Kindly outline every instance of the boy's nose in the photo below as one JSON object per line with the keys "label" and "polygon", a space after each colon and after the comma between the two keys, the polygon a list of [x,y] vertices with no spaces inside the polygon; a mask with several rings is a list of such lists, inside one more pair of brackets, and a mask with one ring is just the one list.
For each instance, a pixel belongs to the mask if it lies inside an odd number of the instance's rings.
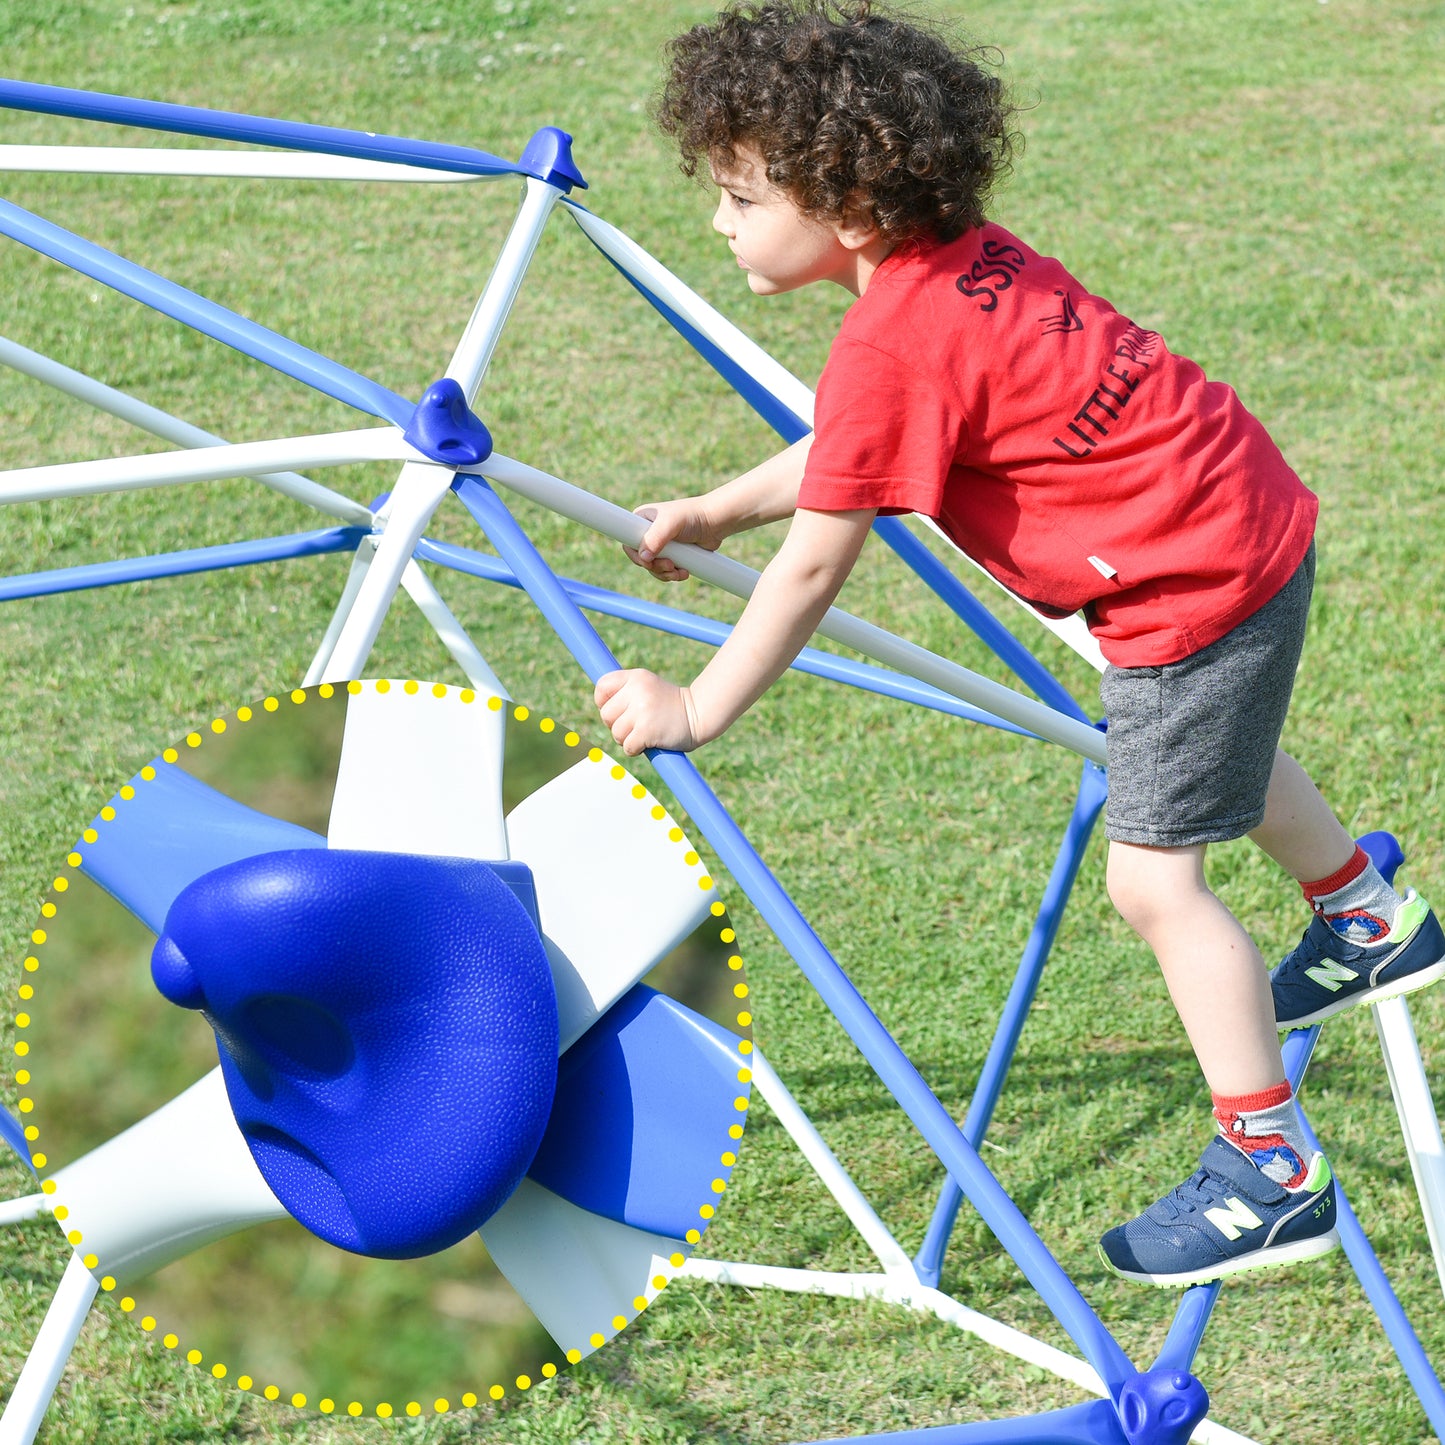
{"label": "boy's nose", "polygon": [[731,218],[726,209],[726,198],[720,198],[712,221],[713,228],[721,234],[730,239],[734,233],[731,224]]}

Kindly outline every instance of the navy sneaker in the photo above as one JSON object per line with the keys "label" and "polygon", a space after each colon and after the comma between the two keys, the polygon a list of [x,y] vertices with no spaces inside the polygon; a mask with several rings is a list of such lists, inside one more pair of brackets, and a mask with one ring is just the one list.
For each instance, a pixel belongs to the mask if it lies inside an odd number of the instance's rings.
{"label": "navy sneaker", "polygon": [[1098,1244],[1104,1263],[1114,1273],[1136,1282],[1165,1287],[1201,1284],[1246,1271],[1303,1261],[1327,1253],[1339,1243],[1335,1222],[1334,1182],[1323,1154],[1315,1153],[1303,1184],[1292,1191],[1268,1179],[1239,1150],[1218,1135],[1205,1150],[1196,1173],[1132,1221],[1108,1231]]}
{"label": "navy sneaker", "polygon": [[1297,946],[1270,974],[1277,1022],[1281,1030],[1304,1028],[1357,1005],[1378,1002],[1422,988],[1445,977],[1445,933],[1430,906],[1412,890],[1408,892],[1389,933],[1377,943],[1362,946],[1342,938],[1318,915],[1314,918]]}

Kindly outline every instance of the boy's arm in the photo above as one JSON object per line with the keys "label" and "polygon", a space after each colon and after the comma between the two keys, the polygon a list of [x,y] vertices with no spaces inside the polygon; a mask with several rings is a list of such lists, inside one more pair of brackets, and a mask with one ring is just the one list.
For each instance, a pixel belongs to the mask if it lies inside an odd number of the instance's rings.
{"label": "boy's arm", "polygon": [[612,672],[599,679],[594,694],[603,719],[627,755],[656,747],[687,752],[719,736],[788,668],[816,628],[848,576],[867,537],[876,511],[820,512],[799,510],[779,551],[765,569],[734,630],[690,687],[678,687],[643,669]]}
{"label": "boy's arm", "polygon": [[690,575],[684,568],[658,555],[669,542],[682,540],[714,551],[728,536],[793,515],[812,438],[811,434],[756,467],[700,497],[644,505],[636,510],[652,523],[637,549],[625,548],[629,557],[664,581],[683,581]]}

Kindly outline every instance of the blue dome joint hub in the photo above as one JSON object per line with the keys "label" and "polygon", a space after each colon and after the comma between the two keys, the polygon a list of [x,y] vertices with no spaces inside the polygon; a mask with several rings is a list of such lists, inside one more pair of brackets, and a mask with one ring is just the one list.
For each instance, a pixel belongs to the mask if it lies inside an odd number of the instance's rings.
{"label": "blue dome joint hub", "polygon": [[152,957],[152,980],[170,1002],[202,1013],[213,1030],[230,1109],[254,1163],[281,1206],[312,1233],[341,1249],[377,1258],[408,1259],[445,1250],[480,1227],[505,1203],[527,1172],[547,1130],[556,1091],[559,1030],[554,983],[537,922],[534,881],[526,864],[376,851],[302,847],[260,853],[211,869],[184,886],[168,907]]}
{"label": "blue dome joint hub", "polygon": [[588,185],[575,164],[572,154],[572,135],[556,127],[544,125],[530,138],[519,159],[519,168],[529,175],[568,193],[575,187],[587,189]]}
{"label": "blue dome joint hub", "polygon": [[1131,1445],[1186,1445],[1196,1428],[1208,1413],[1209,1401],[1207,1393],[1198,1379],[1183,1369],[1165,1367],[1145,1371],[1126,1381],[1121,1388],[1117,1407],[1124,1434]]}
{"label": "blue dome joint hub", "polygon": [[462,387],[453,378],[445,377],[427,387],[403,435],[404,440],[431,459],[446,466],[456,467],[478,465],[492,453],[493,444],[490,432],[469,408]]}

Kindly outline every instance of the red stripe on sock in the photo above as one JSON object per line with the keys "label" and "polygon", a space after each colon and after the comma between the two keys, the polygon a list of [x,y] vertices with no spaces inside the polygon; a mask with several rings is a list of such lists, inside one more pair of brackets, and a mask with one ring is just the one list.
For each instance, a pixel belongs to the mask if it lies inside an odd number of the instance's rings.
{"label": "red stripe on sock", "polygon": [[1336,892],[1362,874],[1369,865],[1369,857],[1362,848],[1357,845],[1353,856],[1343,867],[1328,877],[1314,882],[1302,882],[1301,887],[1305,898],[1313,904],[1317,898]]}
{"label": "red stripe on sock", "polygon": [[1221,1122],[1242,1114],[1275,1107],[1288,1101],[1293,1096],[1290,1084],[1286,1081],[1265,1090],[1240,1096],[1225,1096],[1215,1093],[1211,1095],[1214,1115]]}

